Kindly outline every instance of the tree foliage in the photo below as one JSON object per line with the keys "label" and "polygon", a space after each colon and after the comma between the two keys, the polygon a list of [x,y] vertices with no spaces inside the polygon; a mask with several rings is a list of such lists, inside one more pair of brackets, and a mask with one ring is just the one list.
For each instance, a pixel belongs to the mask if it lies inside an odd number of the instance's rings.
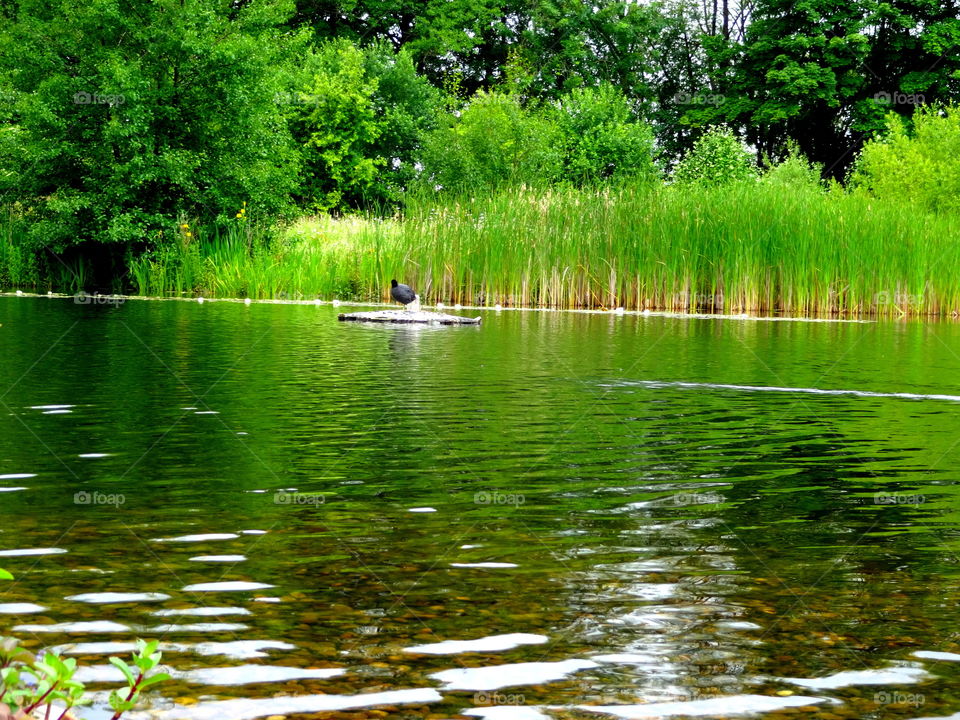
{"label": "tree foliage", "polygon": [[888,114],[888,131],[867,142],[856,163],[852,175],[852,185],[866,191],[883,200],[908,200],[927,210],[938,211],[960,211],[960,164],[956,161],[960,154],[960,106],[951,105],[924,109],[915,116],[912,129],[895,113]]}
{"label": "tree foliage", "polygon": [[273,98],[298,38],[282,28],[293,7],[279,0],[258,0],[240,5],[214,0],[135,0],[122,8],[111,0],[76,3],[69,0],[22,0],[7,8],[7,21],[0,33],[0,75],[11,104],[0,148],[0,197],[22,207],[33,245],[59,248],[88,239],[109,242],[143,241],[153,236],[180,214],[201,214],[216,218],[231,217],[245,200],[254,211],[275,215],[286,209],[297,178],[298,157]]}
{"label": "tree foliage", "polygon": [[706,187],[712,187],[732,182],[754,179],[756,175],[756,166],[753,158],[744,148],[740,141],[728,127],[714,127],[697,140],[692,149],[680,162],[674,172],[673,179],[677,184],[694,184]]}

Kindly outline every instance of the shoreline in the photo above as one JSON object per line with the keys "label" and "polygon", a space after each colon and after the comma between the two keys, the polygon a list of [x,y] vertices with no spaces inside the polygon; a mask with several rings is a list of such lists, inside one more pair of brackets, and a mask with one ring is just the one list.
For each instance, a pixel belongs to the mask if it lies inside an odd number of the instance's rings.
{"label": "shoreline", "polygon": [[[571,314],[616,317],[656,317],[680,319],[734,320],[764,322],[787,322],[869,324],[887,320],[960,320],[959,315],[932,315],[906,314],[898,316],[883,315],[842,317],[804,316],[693,312],[658,310],[594,309],[574,308],[520,307],[498,307],[442,303],[441,305],[425,305],[421,307],[438,311],[476,311],[497,313],[513,312]],[[197,304],[220,303],[246,305],[281,305],[341,308],[354,307],[358,308],[397,309],[396,303],[378,303],[370,301],[328,300],[299,300],[268,298],[261,299],[243,298],[224,298],[201,296],[169,296],[109,295],[96,294],[87,296],[90,301],[75,304],[90,305],[120,305],[130,301],[167,301],[188,302]],[[39,299],[74,299],[77,294],[53,293],[39,293],[20,291],[0,291],[0,298]]]}

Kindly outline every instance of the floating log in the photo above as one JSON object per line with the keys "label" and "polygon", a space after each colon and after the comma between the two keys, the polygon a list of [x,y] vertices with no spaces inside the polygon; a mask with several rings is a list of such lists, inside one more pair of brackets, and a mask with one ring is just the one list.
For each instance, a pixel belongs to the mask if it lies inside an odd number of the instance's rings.
{"label": "floating log", "polygon": [[337,316],[340,321],[372,322],[377,323],[414,323],[452,325],[478,325],[481,321],[480,317],[473,318],[451,315],[437,312],[394,310],[347,313],[342,313]]}

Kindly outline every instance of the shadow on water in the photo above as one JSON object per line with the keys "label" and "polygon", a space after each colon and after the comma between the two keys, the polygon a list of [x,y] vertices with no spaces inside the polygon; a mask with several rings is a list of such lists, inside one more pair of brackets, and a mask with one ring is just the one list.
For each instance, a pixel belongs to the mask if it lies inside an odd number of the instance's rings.
{"label": "shadow on water", "polygon": [[722,716],[751,711],[774,717],[931,717],[960,712],[958,598],[957,403],[939,396],[957,396],[959,329],[947,324],[818,324],[549,313],[488,313],[481,327],[389,327],[339,323],[332,308],[305,306],[131,302],[111,308],[55,300],[0,298],[0,563],[19,578],[0,589],[0,632],[17,634],[33,649],[55,645],[80,658],[91,686],[107,690],[118,678],[106,660],[140,636],[160,639],[174,674],[137,717],[179,718],[336,717],[482,717],[491,718]]}

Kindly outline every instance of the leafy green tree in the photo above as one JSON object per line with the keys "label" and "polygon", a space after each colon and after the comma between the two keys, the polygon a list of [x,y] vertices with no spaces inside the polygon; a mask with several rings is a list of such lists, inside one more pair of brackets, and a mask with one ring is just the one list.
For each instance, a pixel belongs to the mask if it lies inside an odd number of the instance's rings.
{"label": "leafy green tree", "polygon": [[409,184],[415,179],[424,134],[438,123],[439,94],[424,78],[418,75],[407,51],[396,53],[384,42],[361,49],[347,39],[326,42],[308,57],[301,84],[304,89],[288,96],[295,104],[292,114],[294,131],[304,148],[305,182],[300,192],[305,206],[321,210],[371,205],[396,204]]}
{"label": "leafy green tree", "polygon": [[283,26],[294,7],[283,0],[254,0],[240,4],[226,0],[132,0],[121,8],[110,0],[77,3],[70,0],[18,0],[0,7],[4,22],[0,32],[0,82],[12,100],[0,144],[0,201],[19,203],[33,246],[59,249],[91,239],[115,244],[152,240],[171,220],[181,214],[218,219],[232,218],[246,200],[251,213],[274,216],[287,210],[298,173],[298,156],[278,106],[271,100],[281,87],[289,56],[303,43]]}
{"label": "leafy green tree", "polygon": [[811,163],[804,157],[795,143],[790,140],[786,157],[779,162],[768,164],[762,176],[762,181],[769,185],[777,185],[795,192],[802,188],[824,190],[825,186],[821,177],[822,167],[816,164]]}
{"label": "leafy green tree", "polygon": [[782,157],[789,139],[795,140],[806,157],[825,166],[825,173],[842,178],[865,137],[882,128],[888,110],[908,118],[920,104],[946,100],[960,93],[960,14],[955,0],[939,3],[926,0],[860,0],[839,4],[830,0],[757,0],[742,46],[704,41],[703,46],[712,66],[723,70],[716,91],[726,98],[722,104],[688,109],[683,121],[700,127],[720,121],[744,128],[746,139],[765,156]]}
{"label": "leafy green tree", "polygon": [[653,133],[647,125],[639,121],[626,97],[612,85],[604,84],[597,88],[576,89],[557,103],[557,123],[563,136],[565,153],[563,177],[581,184],[612,178],[639,177],[650,180],[657,176],[653,158]]}
{"label": "leafy green tree", "polygon": [[960,154],[960,106],[951,105],[941,108],[924,108],[914,116],[912,131],[896,113],[888,114],[888,131],[866,143],[853,169],[850,182],[854,187],[869,192],[880,199],[913,202],[928,210],[948,212],[960,211],[960,164],[956,161]]}
{"label": "leafy green tree", "polygon": [[553,182],[561,172],[563,156],[561,132],[548,113],[539,113],[523,107],[518,97],[512,94],[479,91],[457,117],[451,117],[450,122],[427,136],[424,149],[424,165],[423,182],[429,187],[437,187],[457,192],[468,192],[488,188],[499,188],[515,185],[542,186]]}
{"label": "leafy green tree", "polygon": [[732,182],[750,180],[756,178],[756,167],[753,159],[730,129],[723,127],[714,127],[696,141],[692,149],[680,162],[674,172],[673,179],[678,184],[690,184],[706,186],[716,186]]}

